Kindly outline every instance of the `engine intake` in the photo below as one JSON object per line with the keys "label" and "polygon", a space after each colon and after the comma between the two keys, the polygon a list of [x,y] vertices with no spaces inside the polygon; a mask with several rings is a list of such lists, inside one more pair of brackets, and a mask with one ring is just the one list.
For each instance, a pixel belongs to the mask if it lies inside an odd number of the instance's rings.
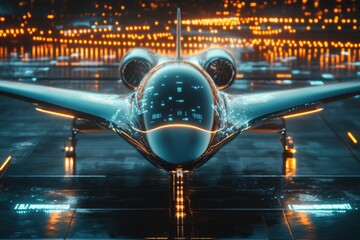
{"label": "engine intake", "polygon": [[152,69],[155,64],[155,58],[153,54],[149,51],[145,49],[137,48],[139,49],[132,49],[129,53],[125,55],[121,62],[120,67],[120,77],[125,85],[127,87],[132,90],[136,90],[142,80],[148,72]]}
{"label": "engine intake", "polygon": [[203,67],[207,73],[208,73],[215,83],[219,90],[224,90],[232,85],[236,77],[236,69],[235,65],[234,60],[230,54],[226,51],[222,49],[212,49],[204,53]]}

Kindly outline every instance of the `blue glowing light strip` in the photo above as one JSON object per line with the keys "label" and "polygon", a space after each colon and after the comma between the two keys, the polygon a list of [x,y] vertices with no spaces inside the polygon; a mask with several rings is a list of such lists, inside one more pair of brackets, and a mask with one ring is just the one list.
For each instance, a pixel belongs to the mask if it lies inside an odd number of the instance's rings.
{"label": "blue glowing light strip", "polygon": [[70,205],[68,204],[16,204],[16,207],[15,205],[14,210],[24,211],[29,210],[70,210]]}
{"label": "blue glowing light strip", "polygon": [[346,203],[347,204],[302,204],[292,205],[288,205],[289,209],[294,211],[301,212],[335,212],[342,211],[351,210],[352,208],[350,204]]}

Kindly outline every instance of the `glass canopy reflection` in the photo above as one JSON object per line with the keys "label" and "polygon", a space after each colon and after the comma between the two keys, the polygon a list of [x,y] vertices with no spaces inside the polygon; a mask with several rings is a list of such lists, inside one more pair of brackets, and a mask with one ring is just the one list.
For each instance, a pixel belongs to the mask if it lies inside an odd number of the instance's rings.
{"label": "glass canopy reflection", "polygon": [[193,67],[187,64],[180,63],[173,65],[165,65],[149,77],[144,87],[144,91],[138,95],[141,97],[139,102],[144,121],[145,129],[150,130],[164,125],[173,124],[183,124],[192,125],[207,130],[212,130],[214,119],[214,102],[211,87],[209,82],[203,74]]}
{"label": "glass canopy reflection", "polygon": [[[214,129],[215,102],[211,82],[207,74],[201,71],[195,66],[186,62],[163,64],[149,74],[143,81],[143,85],[140,86],[137,98],[139,103],[141,132],[146,133],[147,142],[152,151],[159,157],[167,162],[178,163],[186,163],[198,159],[206,150],[210,143],[212,130]],[[188,151],[184,153],[183,149],[193,149]]]}

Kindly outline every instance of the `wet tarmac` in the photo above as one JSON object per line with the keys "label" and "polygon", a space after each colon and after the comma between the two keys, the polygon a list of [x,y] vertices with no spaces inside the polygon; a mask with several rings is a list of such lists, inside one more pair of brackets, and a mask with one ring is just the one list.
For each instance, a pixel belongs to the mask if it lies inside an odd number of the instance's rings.
{"label": "wet tarmac", "polygon": [[[0,237],[4,239],[13,238],[24,238],[101,239],[105,238],[136,239],[248,239],[360,239],[360,148],[352,143],[347,134],[351,132],[356,137],[360,138],[360,98],[353,98],[328,104],[321,113],[287,120],[288,133],[294,137],[297,151],[293,157],[283,156],[278,134],[243,134],[227,145],[205,165],[189,174],[189,195],[186,200],[190,207],[183,224],[174,221],[170,204],[169,174],[154,167],[122,139],[112,133],[94,134],[79,134],[76,159],[66,157],[62,150],[66,136],[70,134],[70,120],[47,115],[36,111],[32,105],[0,96],[0,164],[11,154],[12,159],[8,168],[0,181]],[[112,93],[126,93],[122,84],[115,81],[48,81],[39,83],[53,86]],[[252,82],[241,80],[235,83],[232,92],[260,91],[266,89],[277,89],[309,85],[308,80],[284,86],[278,82]]]}

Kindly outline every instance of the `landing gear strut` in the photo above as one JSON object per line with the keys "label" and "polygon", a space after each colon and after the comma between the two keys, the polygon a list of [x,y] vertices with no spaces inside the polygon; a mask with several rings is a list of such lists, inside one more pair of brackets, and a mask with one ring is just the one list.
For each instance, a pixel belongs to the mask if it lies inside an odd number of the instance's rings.
{"label": "landing gear strut", "polygon": [[75,127],[75,123],[76,119],[75,118],[72,120],[71,135],[66,138],[64,145],[64,150],[66,154],[66,157],[75,157],[76,153],[76,149],[77,141],[76,137],[77,133],[77,129]]}
{"label": "landing gear strut", "polygon": [[292,156],[296,151],[294,144],[294,141],[293,136],[289,136],[287,133],[285,119],[282,119],[283,125],[284,127],[281,133],[282,135],[280,139],[281,142],[283,147],[283,154],[286,156]]}

